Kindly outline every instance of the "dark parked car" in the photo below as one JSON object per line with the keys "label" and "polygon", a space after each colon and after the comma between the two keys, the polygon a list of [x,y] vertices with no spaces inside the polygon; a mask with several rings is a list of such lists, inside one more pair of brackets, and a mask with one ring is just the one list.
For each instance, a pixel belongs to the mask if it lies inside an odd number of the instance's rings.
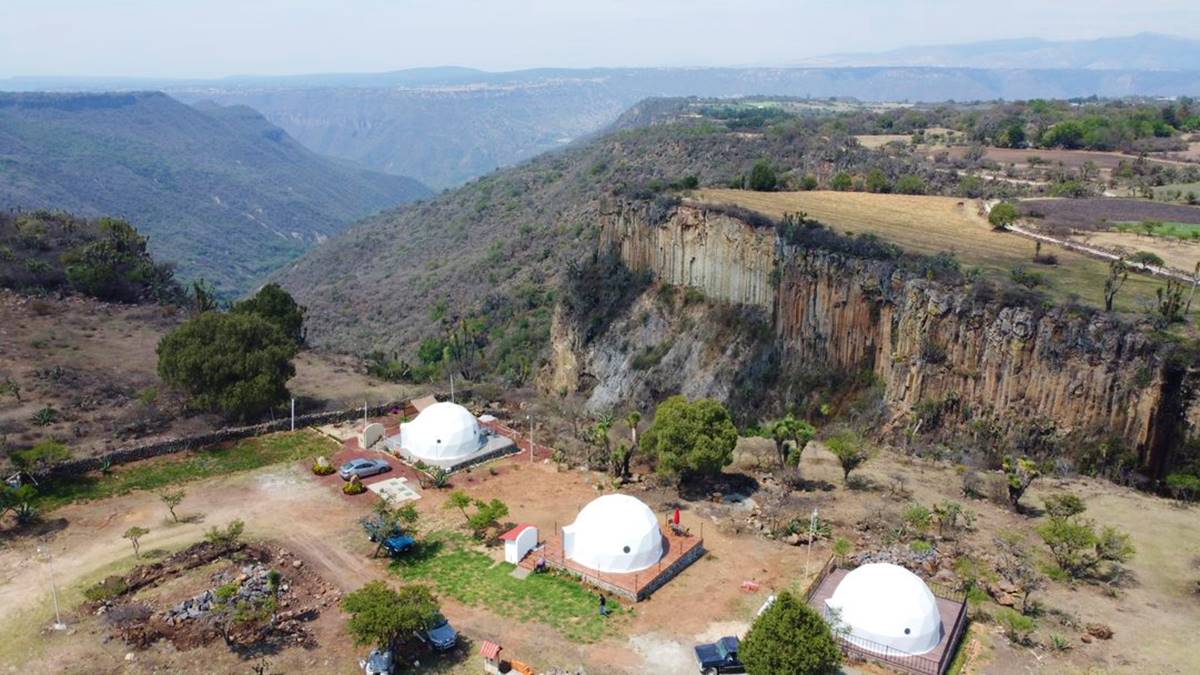
{"label": "dark parked car", "polygon": [[381,473],[388,472],[391,468],[389,463],[381,459],[354,459],[342,465],[339,470],[339,475],[345,480],[349,481],[354,476],[358,476],[360,479]]}
{"label": "dark parked car", "polygon": [[398,531],[384,539],[383,547],[390,555],[394,557],[409,551],[415,546],[415,539]]}
{"label": "dark parked car", "polygon": [[393,657],[390,649],[380,648],[374,650],[364,659],[359,660],[360,665],[366,675],[392,675],[393,665]]}
{"label": "dark parked car", "polygon": [[445,618],[439,616],[433,623],[431,628],[426,631],[425,636],[429,643],[438,651],[445,651],[453,648],[457,645],[458,639],[457,631],[453,628]]}
{"label": "dark parked car", "polygon": [[746,669],[739,659],[738,654],[740,643],[736,637],[721,637],[716,643],[696,645],[695,650],[700,667],[700,672],[706,675],[712,675],[728,673],[745,673]]}

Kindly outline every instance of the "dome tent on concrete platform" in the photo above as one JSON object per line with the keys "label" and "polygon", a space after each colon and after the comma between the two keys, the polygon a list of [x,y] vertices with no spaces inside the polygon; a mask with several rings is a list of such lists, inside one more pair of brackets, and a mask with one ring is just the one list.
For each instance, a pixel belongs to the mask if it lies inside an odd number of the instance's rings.
{"label": "dome tent on concrete platform", "polygon": [[597,498],[585,506],[571,525],[562,527],[564,556],[585,567],[603,572],[616,573],[638,572],[655,564],[663,557],[663,537],[656,517],[649,507],[636,498],[621,494],[611,494]]}
{"label": "dome tent on concrete platform", "polygon": [[842,628],[846,629],[845,639],[867,650],[882,653],[888,648],[910,654],[923,654],[936,648],[945,635],[936,598],[926,584],[909,570],[894,564],[874,563],[858,567],[844,577],[826,603],[828,609],[833,610]]}
{"label": "dome tent on concrete platform", "polygon": [[487,437],[475,416],[465,408],[452,402],[439,402],[428,406],[411,422],[401,425],[399,445],[414,457],[428,463],[440,465],[467,458],[481,450],[487,444]]}

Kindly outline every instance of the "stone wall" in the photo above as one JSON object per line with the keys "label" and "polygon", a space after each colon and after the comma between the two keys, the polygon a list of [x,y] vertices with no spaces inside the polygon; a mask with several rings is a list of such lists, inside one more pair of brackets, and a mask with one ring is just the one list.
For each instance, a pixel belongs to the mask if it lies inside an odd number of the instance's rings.
{"label": "stone wall", "polygon": [[[225,428],[201,434],[165,440],[123,448],[98,456],[71,460],[58,464],[39,474],[38,479],[80,475],[109,466],[117,465],[213,446],[232,441],[291,429],[291,417],[274,421],[246,426]],[[363,407],[357,408],[298,415],[295,420],[297,428],[316,425],[321,425],[362,418]],[[394,409],[403,409],[408,402],[392,402],[369,407],[366,412],[370,416],[381,416]]]}

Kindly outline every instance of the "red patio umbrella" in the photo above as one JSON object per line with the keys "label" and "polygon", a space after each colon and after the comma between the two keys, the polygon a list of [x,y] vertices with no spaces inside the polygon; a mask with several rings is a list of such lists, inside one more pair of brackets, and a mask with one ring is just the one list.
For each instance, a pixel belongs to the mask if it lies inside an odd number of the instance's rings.
{"label": "red patio umbrella", "polygon": [[680,523],[680,509],[676,508],[674,512],[673,522],[677,527]]}

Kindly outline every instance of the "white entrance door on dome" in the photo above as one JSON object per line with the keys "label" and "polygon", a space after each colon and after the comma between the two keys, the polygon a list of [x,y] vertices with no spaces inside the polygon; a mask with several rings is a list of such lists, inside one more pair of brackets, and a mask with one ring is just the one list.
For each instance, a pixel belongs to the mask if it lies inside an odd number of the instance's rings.
{"label": "white entrance door on dome", "polygon": [[593,500],[581,510],[574,523],[563,527],[563,546],[565,557],[585,567],[608,573],[627,573],[640,571],[656,564],[663,556],[663,537],[654,513],[641,501],[628,495],[610,494]]}
{"label": "white entrance door on dome", "polygon": [[885,563],[861,565],[843,578],[826,604],[847,632],[845,639],[867,650],[882,654],[888,648],[915,655],[930,652],[943,640],[944,631],[936,599],[926,584],[917,576],[903,567]]}

